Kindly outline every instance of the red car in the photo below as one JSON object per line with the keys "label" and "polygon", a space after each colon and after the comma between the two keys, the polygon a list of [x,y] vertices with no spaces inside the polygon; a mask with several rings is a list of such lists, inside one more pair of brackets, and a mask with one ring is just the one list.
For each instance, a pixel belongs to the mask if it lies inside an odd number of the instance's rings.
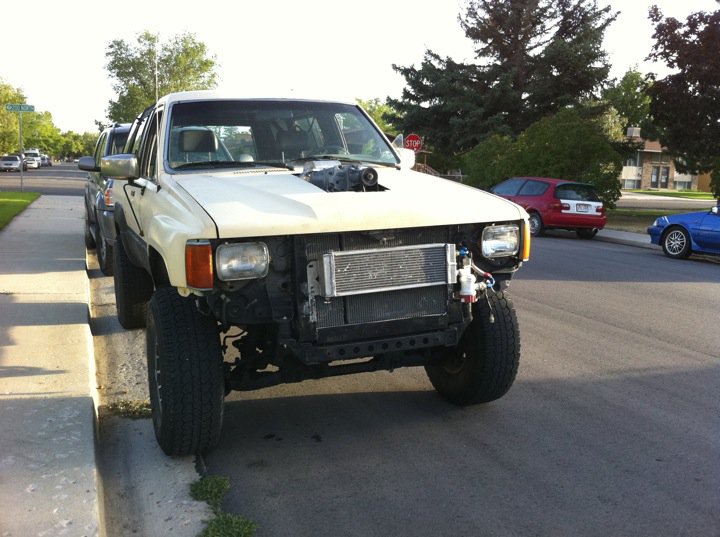
{"label": "red car", "polygon": [[551,178],[533,177],[512,177],[491,188],[491,192],[510,200],[525,208],[529,215],[531,235],[538,236],[548,229],[563,229],[576,231],[578,237],[588,239],[593,238],[597,232],[606,225],[607,219],[602,201],[598,197],[594,187],[590,184]]}

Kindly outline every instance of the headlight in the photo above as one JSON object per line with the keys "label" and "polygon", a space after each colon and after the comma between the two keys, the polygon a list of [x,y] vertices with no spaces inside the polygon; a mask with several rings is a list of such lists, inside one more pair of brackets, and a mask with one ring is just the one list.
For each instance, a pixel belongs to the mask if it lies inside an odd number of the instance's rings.
{"label": "headlight", "polygon": [[515,255],[519,252],[520,234],[519,225],[505,225],[489,226],[485,228],[482,233],[482,253],[483,257],[490,259],[501,257],[506,257]]}
{"label": "headlight", "polygon": [[659,220],[660,219],[655,219],[654,222],[653,222],[651,227],[658,227],[660,225]]}
{"label": "headlight", "polygon": [[216,269],[218,278],[224,281],[229,281],[261,278],[267,275],[269,267],[269,253],[266,243],[233,243],[218,246],[216,253]]}

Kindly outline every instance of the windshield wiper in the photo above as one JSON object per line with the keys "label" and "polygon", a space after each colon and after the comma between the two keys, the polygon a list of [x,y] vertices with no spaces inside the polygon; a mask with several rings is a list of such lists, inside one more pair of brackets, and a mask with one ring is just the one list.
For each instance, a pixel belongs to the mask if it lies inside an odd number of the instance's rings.
{"label": "windshield wiper", "polygon": [[288,160],[291,162],[304,162],[316,160],[337,160],[356,161],[350,158],[346,155],[328,154],[318,154],[310,156],[294,158]]}
{"label": "windshield wiper", "polygon": [[281,168],[283,169],[294,170],[294,168],[288,164],[282,162],[260,161],[252,161],[245,164],[267,167]]}
{"label": "windshield wiper", "polygon": [[246,162],[236,161],[192,161],[194,162],[181,163],[174,166],[174,169],[219,168],[233,168],[237,167],[246,168],[260,166],[270,166],[280,168],[290,168],[286,165],[278,162],[266,162],[250,161]]}
{"label": "windshield wiper", "polygon": [[316,160],[333,160],[347,163],[362,164],[369,164],[390,167],[397,167],[398,163],[383,161],[376,161],[359,158],[354,158],[347,155],[327,154],[321,154],[293,159],[290,162],[306,162]]}
{"label": "windshield wiper", "polygon": [[180,163],[173,166],[175,170],[176,169],[195,168],[212,167],[228,167],[243,166],[247,163],[243,163],[235,161],[193,161],[191,162]]}

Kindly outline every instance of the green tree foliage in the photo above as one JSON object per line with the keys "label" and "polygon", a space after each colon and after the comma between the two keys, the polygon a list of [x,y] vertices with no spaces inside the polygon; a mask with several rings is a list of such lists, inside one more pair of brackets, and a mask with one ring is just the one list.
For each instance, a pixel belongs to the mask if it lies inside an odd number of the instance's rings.
{"label": "green tree foliage", "polygon": [[[51,155],[58,155],[58,149],[62,142],[62,136],[58,128],[54,125],[52,116],[49,112],[36,110],[35,112],[23,112],[22,117],[23,137],[22,144],[23,148],[36,147]],[[27,104],[26,98],[20,89],[14,88],[0,79],[0,154],[16,152],[20,151],[20,116],[18,112],[6,111],[5,104]]]}
{"label": "green tree foliage", "polygon": [[492,134],[516,136],[530,125],[546,116],[595,94],[607,77],[609,69],[601,44],[606,27],[616,18],[609,7],[599,8],[595,0],[468,0],[464,16],[460,16],[461,27],[476,46],[476,64],[459,63],[427,50],[420,68],[392,65],[406,80],[406,86],[400,99],[388,99],[389,104],[399,113],[398,123],[405,132],[413,131],[422,135],[435,150],[445,153],[454,153],[468,150]]}
{"label": "green tree foliage", "polygon": [[390,121],[396,114],[392,108],[387,103],[383,103],[380,99],[376,98],[368,100],[356,99],[357,102],[368,114],[383,132],[392,139],[395,135],[399,134],[399,130],[390,123]]}
{"label": "green tree foliage", "polygon": [[90,133],[78,134],[71,131],[63,133],[60,146],[56,154],[62,158],[74,158],[85,155],[92,155],[98,135],[95,133]]}
{"label": "green tree foliage", "polygon": [[[16,88],[5,82],[0,77],[0,154],[15,152],[19,150],[19,114],[5,109],[5,104],[26,104],[26,98],[20,89]],[[25,119],[28,114],[24,114],[23,121]]]}
{"label": "green tree foliage", "polygon": [[130,122],[145,108],[155,102],[156,98],[171,92],[189,90],[210,89],[215,87],[217,78],[215,57],[208,56],[207,49],[203,43],[197,41],[192,34],[184,33],[174,37],[171,41],[164,43],[159,42],[158,36],[146,31],[138,35],[136,44],[132,45],[123,40],[114,40],[109,44],[106,54],[108,61],[106,68],[114,81],[113,89],[118,95],[117,101],[109,101],[108,116],[110,122]]}
{"label": "green tree foliage", "polygon": [[513,157],[515,149],[515,142],[510,136],[494,134],[486,139],[474,148],[462,156],[462,167],[467,177],[467,183],[482,188],[488,188],[511,176],[515,175]]}
{"label": "green tree foliage", "polygon": [[514,142],[508,137],[492,136],[464,156],[464,167],[470,174],[469,183],[480,187],[487,188],[510,176],[543,176],[590,183],[595,186],[599,196],[608,207],[613,208],[620,195],[620,186],[617,179],[622,169],[622,158],[609,141],[602,121],[596,118],[584,118],[577,109],[563,109],[556,114],[538,121],[523,132]]}
{"label": "green tree foliage", "polygon": [[645,76],[635,69],[631,69],[626,72],[620,81],[613,80],[609,86],[602,93],[602,98],[615,108],[623,119],[623,131],[630,127],[641,127],[643,131],[650,129],[648,124],[650,112],[650,97],[648,91],[651,83]]}
{"label": "green tree foliage", "polygon": [[653,49],[649,58],[665,63],[673,72],[662,79],[655,80],[649,90],[651,99],[650,110],[654,122],[658,128],[661,143],[676,156],[675,165],[680,172],[699,173],[713,170],[711,185],[714,194],[720,198],[720,53],[720,10],[711,13],[699,12],[690,14],[684,24],[674,18],[664,18],[660,10],[655,6],[649,10],[649,17],[655,27]]}

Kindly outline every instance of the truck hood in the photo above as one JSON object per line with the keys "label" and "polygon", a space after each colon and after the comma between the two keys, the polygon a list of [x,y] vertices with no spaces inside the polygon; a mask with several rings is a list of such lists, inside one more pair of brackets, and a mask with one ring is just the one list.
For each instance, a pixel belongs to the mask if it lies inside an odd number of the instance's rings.
{"label": "truck hood", "polygon": [[215,223],[219,238],[338,232],[360,230],[416,227],[465,223],[507,221],[527,218],[527,213],[518,205],[494,195],[456,182],[412,171],[377,167],[379,184],[388,190],[373,192],[327,192],[306,181],[300,175],[272,169],[224,173],[176,175],[172,178],[205,210]]}

